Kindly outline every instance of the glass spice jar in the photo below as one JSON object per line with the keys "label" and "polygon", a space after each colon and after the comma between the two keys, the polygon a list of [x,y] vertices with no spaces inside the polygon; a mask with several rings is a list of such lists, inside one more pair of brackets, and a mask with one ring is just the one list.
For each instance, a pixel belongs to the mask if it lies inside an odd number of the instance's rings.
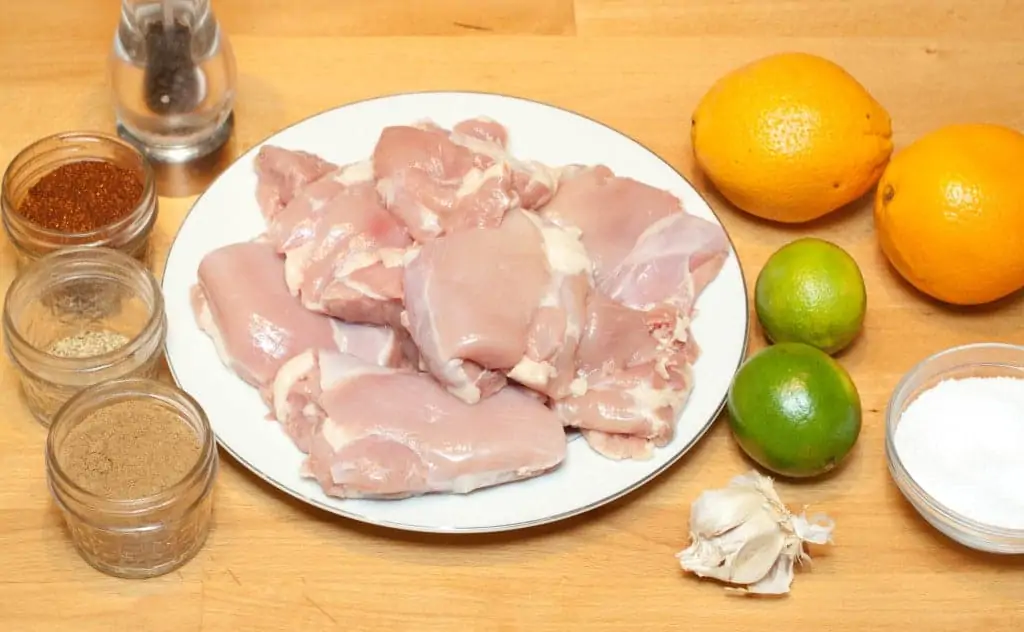
{"label": "glass spice jar", "polygon": [[[66,522],[71,540],[83,559],[101,572],[124,578],[148,578],[168,573],[187,563],[204,545],[212,524],[213,492],[218,466],[218,455],[212,430],[204,411],[194,399],[176,387],[155,380],[128,378],[105,382],[86,389],[67,402],[54,419],[46,441],[45,462],[49,489]],[[185,426],[199,444],[194,463],[176,483],[143,497],[113,500],[91,492],[73,479],[62,465],[64,448],[72,434],[100,410],[126,403],[158,407]],[[103,451],[111,449],[104,444],[94,456],[101,460],[118,456]]]}
{"label": "glass spice jar", "polygon": [[[15,156],[5,171],[0,188],[0,211],[4,228],[16,252],[19,268],[52,251],[71,246],[101,246],[116,249],[149,264],[149,239],[157,220],[158,204],[154,172],[148,160],[132,145],[114,136],[88,132],[67,132],[43,138],[28,146]],[[142,194],[135,208],[123,217],[96,229],[83,232],[65,232],[48,228],[31,221],[18,211],[32,187],[48,174],[62,166],[81,161],[106,161],[135,174],[142,185]]]}
{"label": "glass spice jar", "polygon": [[121,0],[121,15],[114,39],[110,63],[111,88],[119,134],[137,146],[153,160],[160,163],[185,163],[210,154],[224,145],[230,137],[233,128],[237,75],[235,59],[227,35],[221,27],[208,0]]}
{"label": "glass spice jar", "polygon": [[2,325],[5,347],[12,364],[19,370],[23,396],[29,410],[44,425],[49,425],[52,417],[64,402],[80,390],[103,381],[130,376],[155,377],[161,369],[167,327],[162,294],[155,277],[136,259],[109,248],[77,247],[55,251],[28,265],[8,288],[4,305]]}

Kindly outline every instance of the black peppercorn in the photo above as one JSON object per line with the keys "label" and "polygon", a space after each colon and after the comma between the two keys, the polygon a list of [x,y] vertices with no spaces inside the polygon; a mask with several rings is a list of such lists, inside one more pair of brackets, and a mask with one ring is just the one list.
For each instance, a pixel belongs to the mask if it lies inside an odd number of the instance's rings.
{"label": "black peppercorn", "polygon": [[144,96],[147,106],[154,112],[162,115],[188,113],[198,105],[201,97],[197,69],[192,57],[192,31],[188,25],[176,20],[169,29],[160,21],[148,25],[145,38],[146,64],[144,75]]}

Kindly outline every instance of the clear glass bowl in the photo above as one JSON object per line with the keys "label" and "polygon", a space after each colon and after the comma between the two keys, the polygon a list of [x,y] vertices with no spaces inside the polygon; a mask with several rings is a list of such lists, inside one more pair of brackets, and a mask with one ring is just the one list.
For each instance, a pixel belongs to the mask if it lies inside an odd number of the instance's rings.
{"label": "clear glass bowl", "polygon": [[[205,413],[195,400],[176,387],[151,379],[129,378],[105,382],[82,391],[66,403],[57,414],[49,431],[45,451],[46,472],[51,495],[63,514],[72,542],[85,561],[104,573],[123,578],[148,578],[168,573],[187,563],[204,545],[212,525],[213,491],[218,467],[218,456],[213,433]],[[200,446],[197,461],[181,480],[167,489],[150,496],[128,500],[112,500],[91,493],[75,483],[60,466],[59,457],[62,444],[74,428],[99,409],[130,400],[139,400],[171,411],[194,432]]]}
{"label": "clear glass bowl", "polygon": [[[150,255],[149,240],[157,219],[158,203],[154,172],[148,160],[132,145],[112,135],[86,132],[67,132],[43,138],[24,148],[10,163],[3,176],[0,203],[3,226],[18,256],[17,263],[22,267],[44,255],[62,248],[78,246],[97,246],[117,249],[148,264]],[[45,175],[63,165],[84,160],[103,160],[134,172],[143,184],[143,193],[136,208],[126,216],[108,225],[92,231],[77,233],[66,233],[45,228],[27,220],[17,211],[31,187]]]}
{"label": "clear glass bowl", "polygon": [[977,522],[946,507],[921,487],[905,468],[896,449],[895,436],[903,412],[917,396],[933,387],[943,380],[973,377],[1011,377],[1024,379],[1024,347],[998,343],[977,343],[951,348],[926,358],[907,373],[895,389],[886,411],[886,435],[885,450],[890,474],[905,497],[927,522],[948,537],[970,548],[993,553],[1010,554],[1024,554],[1024,530],[1001,528]]}
{"label": "clear glass bowl", "polygon": [[[167,326],[162,293],[155,278],[140,262],[116,250],[92,247],[75,247],[53,252],[27,266],[9,287],[4,304],[2,325],[6,352],[19,375],[24,402],[37,420],[47,427],[58,409],[78,391],[103,381],[125,377],[156,377],[161,369]],[[128,341],[122,346],[106,353],[84,357],[66,357],[52,353],[50,347],[55,341],[87,331],[99,330],[121,334]]]}

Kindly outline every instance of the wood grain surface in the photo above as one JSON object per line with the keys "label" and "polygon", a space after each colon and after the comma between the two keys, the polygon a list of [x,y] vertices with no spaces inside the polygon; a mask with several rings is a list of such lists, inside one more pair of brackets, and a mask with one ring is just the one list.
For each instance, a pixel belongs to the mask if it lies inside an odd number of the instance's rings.
{"label": "wood grain surface", "polygon": [[[1024,303],[1019,296],[985,308],[957,311],[924,299],[895,278],[876,248],[869,208],[864,202],[807,228],[782,228],[751,220],[721,201],[695,174],[688,137],[688,119],[697,100],[718,75],[753,58],[786,49],[824,54],[848,68],[890,110],[898,148],[945,122],[986,121],[1024,128],[1024,2],[1013,0],[441,0],[417,3],[394,0],[213,0],[235,49],[240,75],[234,155],[298,119],[339,104],[380,94],[427,89],[471,89],[520,95],[582,112],[642,141],[702,186],[731,234],[750,282],[772,250],[801,234],[833,239],[854,254],[866,276],[870,302],[865,333],[840,359],[856,379],[866,415],[860,442],[845,467],[824,481],[779,486],[790,504],[826,511],[836,519],[835,546],[817,551],[813,568],[798,573],[792,595],[778,600],[728,597],[719,586],[682,576],[673,554],[687,545],[688,504],[705,488],[721,485],[747,467],[722,422],[670,472],[621,502],[571,521],[522,533],[475,537],[405,536],[336,519],[285,498],[224,457],[216,498],[216,526],[204,551],[180,572],[142,583],[109,578],[87,567],[68,543],[45,486],[42,447],[46,431],[30,419],[20,402],[14,368],[0,362],[0,625],[3,631],[212,630],[659,630],[976,631],[1024,629],[1024,560],[972,553],[942,538],[915,515],[889,478],[883,455],[884,410],[891,391],[903,373],[928,354],[959,343],[992,340],[1024,343]],[[0,166],[37,137],[69,129],[114,129],[104,66],[119,13],[116,0],[8,1],[0,19]],[[164,253],[194,196],[162,198],[157,247]],[[0,258],[0,290],[14,275],[12,251],[4,238]]]}

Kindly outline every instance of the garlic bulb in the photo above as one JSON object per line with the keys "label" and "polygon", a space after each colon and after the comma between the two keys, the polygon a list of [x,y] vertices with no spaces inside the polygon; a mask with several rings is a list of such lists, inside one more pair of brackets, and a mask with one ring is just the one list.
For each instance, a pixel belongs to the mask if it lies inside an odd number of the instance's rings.
{"label": "garlic bulb", "polygon": [[676,555],[683,569],[700,577],[711,578],[733,585],[729,590],[750,594],[784,594],[789,592],[793,577],[794,563],[810,562],[810,557],[804,548],[804,542],[819,544],[830,543],[834,523],[824,515],[816,515],[810,519],[790,513],[776,493],[771,479],[753,471],[732,479],[727,488],[703,492],[692,505],[690,520],[691,545]]}

